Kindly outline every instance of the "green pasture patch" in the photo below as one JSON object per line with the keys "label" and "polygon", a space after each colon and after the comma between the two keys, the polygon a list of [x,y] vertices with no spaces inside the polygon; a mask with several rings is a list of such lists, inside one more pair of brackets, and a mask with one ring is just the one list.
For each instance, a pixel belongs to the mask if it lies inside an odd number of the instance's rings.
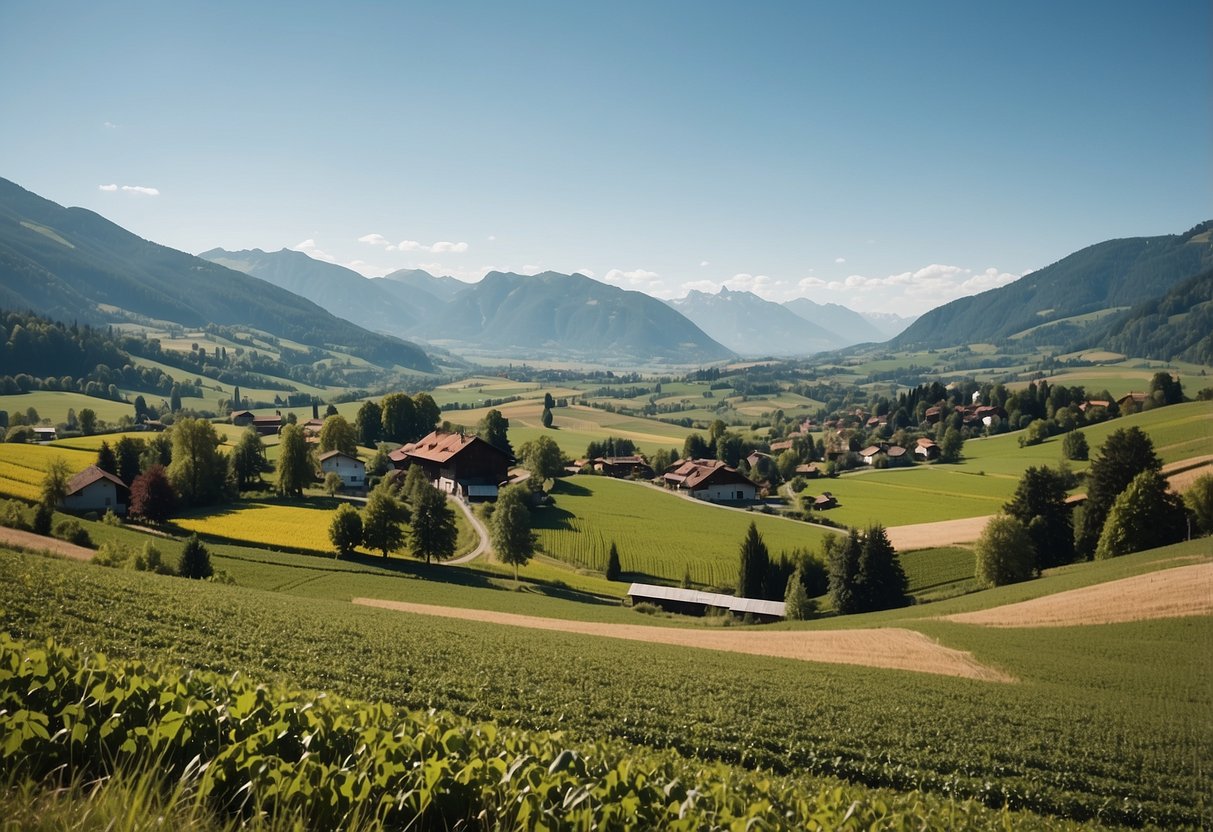
{"label": "green pasture patch", "polygon": [[[39,390],[27,393],[0,396],[0,410],[6,410],[9,414],[24,413],[31,407],[36,410],[40,419],[49,419],[54,425],[66,422],[68,409],[74,409],[77,415],[85,408],[92,409],[100,420],[115,423],[124,416],[134,417],[133,404],[88,396],[81,393]],[[151,399],[151,394],[144,395]]]}
{"label": "green pasture patch", "polygon": [[910,594],[917,595],[933,595],[972,581],[975,573],[975,556],[973,550],[963,547],[951,546],[928,549],[916,550],[899,553],[899,558],[908,580]]}
{"label": "green pasture patch", "polygon": [[756,512],[738,511],[688,499],[653,486],[595,476],[574,476],[559,481],[553,489],[556,504],[532,513],[539,542],[547,555],[580,567],[603,571],[612,541],[616,544],[624,573],[639,581],[656,579],[679,582],[689,570],[693,582],[707,586],[735,586],[737,576],[739,548],[750,523],[755,522],[773,556],[798,549],[819,550],[825,529]]}

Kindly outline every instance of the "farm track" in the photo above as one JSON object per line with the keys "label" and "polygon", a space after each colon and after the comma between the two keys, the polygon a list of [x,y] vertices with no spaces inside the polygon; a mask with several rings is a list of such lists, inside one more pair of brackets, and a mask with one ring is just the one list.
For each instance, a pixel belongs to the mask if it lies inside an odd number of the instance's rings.
{"label": "farm track", "polygon": [[448,495],[448,500],[454,503],[463,513],[480,540],[478,544],[470,553],[453,559],[441,562],[449,565],[456,565],[465,564],[474,560],[487,552],[490,544],[489,535],[485,526],[466,503],[455,497]]}
{"label": "farm track", "polygon": [[587,622],[366,598],[354,598],[351,603],[414,614],[452,618],[496,624],[669,645],[815,662],[856,665],[929,673],[996,682],[1012,682],[1012,677],[976,661],[970,653],[946,647],[915,631],[897,628],[820,631],[760,631],[752,629],[724,628],[675,629],[640,625]]}
{"label": "farm track", "polygon": [[55,538],[38,535],[33,533],[6,527],[0,527],[0,542],[11,544],[34,551],[48,551],[74,560],[83,561],[91,560],[94,554],[92,549],[75,545]]}
{"label": "farm track", "polygon": [[1060,627],[1120,623],[1142,620],[1209,615],[1213,614],[1213,561],[1162,570],[984,610],[947,616],[943,620],[959,623],[1005,628]]}

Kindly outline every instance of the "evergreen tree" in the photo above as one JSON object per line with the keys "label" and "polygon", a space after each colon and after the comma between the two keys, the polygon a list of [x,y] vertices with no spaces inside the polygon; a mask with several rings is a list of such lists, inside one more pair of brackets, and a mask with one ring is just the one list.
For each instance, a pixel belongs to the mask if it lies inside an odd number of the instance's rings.
{"label": "evergreen tree", "polygon": [[1034,543],[1028,530],[1017,516],[1004,514],[992,518],[987,524],[976,544],[976,561],[975,578],[982,587],[993,587],[1029,579],[1035,571]]}
{"label": "evergreen tree", "polygon": [[330,417],[338,415],[338,410],[335,405],[331,403],[327,405],[325,412],[325,416],[326,420]]}
{"label": "evergreen tree", "polygon": [[1055,471],[1045,466],[1027,468],[1022,475],[1012,500],[1002,509],[1021,523],[1031,538],[1033,554],[1032,565],[1040,569],[1071,563],[1074,558],[1074,537],[1070,508],[1067,502],[1067,477],[1060,471]]}
{"label": "evergreen tree", "polygon": [[765,597],[765,584],[769,567],[769,552],[753,520],[747,531],[739,552],[739,574],[737,586],[737,596],[746,598],[760,599]]}
{"label": "evergreen tree", "polygon": [[939,443],[940,455],[940,460],[944,462],[954,463],[960,460],[964,441],[960,431],[955,427],[949,427],[944,433],[941,442]]}
{"label": "evergreen tree", "polygon": [[479,424],[477,430],[477,436],[488,443],[513,456],[513,451],[508,438],[509,421],[496,409],[490,409]]}
{"label": "evergreen tree", "polygon": [[117,465],[116,475],[129,486],[140,473],[142,469],[141,458],[147,446],[143,440],[123,435],[117,442],[114,449]]}
{"label": "evergreen tree", "polygon": [[243,402],[239,386],[234,386],[231,405],[233,410],[239,411],[244,409]]}
{"label": "evergreen tree", "polygon": [[136,423],[140,423],[147,420],[150,416],[145,399],[142,395],[137,395],[134,401],[134,414]]}
{"label": "evergreen tree", "polygon": [[114,452],[110,447],[107,442],[103,441],[99,448],[96,463],[97,467],[106,472],[116,476],[118,475],[118,463]]}
{"label": "evergreen tree", "polygon": [[199,539],[197,534],[193,534],[187,541],[182,551],[178,572],[180,576],[193,579],[203,579],[211,577],[213,573],[209,553]]}
{"label": "evergreen tree", "polygon": [[276,489],[278,494],[285,496],[301,496],[305,486],[314,479],[314,472],[303,430],[297,425],[288,425],[282,428],[280,436]]}
{"label": "evergreen tree", "polygon": [[425,488],[430,488],[432,485],[427,474],[422,466],[418,464],[411,464],[407,469],[401,489],[400,497],[414,506]]}
{"label": "evergreen tree", "polygon": [[358,435],[359,443],[367,447],[376,447],[376,443],[382,434],[382,411],[378,404],[370,400],[363,402],[356,414],[355,423]]}
{"label": "evergreen tree", "polygon": [[82,408],[79,414],[79,421],[81,432],[85,435],[91,435],[95,433],[97,421],[96,415],[94,410],[90,408]]}
{"label": "evergreen tree", "polygon": [[410,527],[410,547],[414,555],[423,557],[428,565],[433,557],[444,561],[454,554],[457,541],[457,529],[452,509],[448,506],[445,494],[436,488],[430,486],[421,490],[413,509],[413,515]]}
{"label": "evergreen tree", "polygon": [[494,551],[501,562],[513,565],[516,582],[519,567],[526,564],[532,556],[535,545],[535,536],[531,529],[530,511],[527,505],[527,491],[523,486],[515,485],[502,489],[490,520],[490,534]]}
{"label": "evergreen tree", "polygon": [[545,392],[544,397],[544,410],[550,410],[556,406],[555,401],[550,392]]}
{"label": "evergreen tree", "polygon": [[163,466],[156,462],[145,471],[135,477],[130,486],[130,512],[151,522],[162,522],[170,516],[173,510],[176,498]]}
{"label": "evergreen tree", "polygon": [[[616,544],[612,541],[610,547],[605,572],[605,578],[609,581],[619,581],[621,576],[621,565],[619,555]],[[684,580],[689,579],[689,571],[684,578]],[[689,585],[689,580],[688,583],[683,585]]]}
{"label": "evergreen tree", "polygon": [[175,383],[171,389],[170,398],[170,412],[175,413],[179,412],[182,408],[182,402],[178,384],[177,386]]}
{"label": "evergreen tree", "polygon": [[896,553],[883,526],[878,524],[868,528],[863,538],[859,561],[857,594],[861,599],[864,611],[888,609],[903,606],[907,603],[908,582]]}
{"label": "evergreen tree", "polygon": [[1138,426],[1115,430],[1107,437],[1098,456],[1090,465],[1087,475],[1087,498],[1083,506],[1082,521],[1076,544],[1077,554],[1089,559],[1094,553],[1106,519],[1115,499],[1141,471],[1161,471],[1161,461],[1156,455],[1150,438]]}
{"label": "evergreen tree", "polygon": [[788,581],[784,599],[785,607],[785,619],[790,620],[808,620],[815,611],[815,607],[806,590],[799,567],[793,572]]}
{"label": "evergreen tree", "polygon": [[382,484],[371,492],[363,512],[363,543],[370,549],[381,551],[383,558],[387,557],[389,552],[400,547],[404,541],[404,532],[401,524],[407,520],[407,512],[393,496],[385,485]]}
{"label": "evergreen tree", "polygon": [[545,407],[542,412],[541,421],[544,427],[544,428],[551,429],[553,422],[553,415],[551,409]]}
{"label": "evergreen tree", "polygon": [[863,611],[856,594],[861,544],[857,530],[852,529],[844,539],[834,535],[827,536],[824,542],[824,551],[828,573],[828,592],[834,609],[840,614],[848,614]]}
{"label": "evergreen tree", "polygon": [[357,510],[348,503],[342,503],[333,514],[329,529],[329,537],[335,548],[337,557],[351,555],[362,541],[363,537],[363,526],[362,519]]}

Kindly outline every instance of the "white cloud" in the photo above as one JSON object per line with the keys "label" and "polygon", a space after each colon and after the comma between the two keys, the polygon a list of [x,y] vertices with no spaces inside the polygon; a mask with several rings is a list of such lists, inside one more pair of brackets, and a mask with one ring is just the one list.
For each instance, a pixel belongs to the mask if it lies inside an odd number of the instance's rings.
{"label": "white cloud", "polygon": [[706,267],[710,265],[710,262],[706,260],[702,260],[699,264],[700,267]]}
{"label": "white cloud", "polygon": [[496,235],[490,235],[487,237],[488,241],[496,241],[497,238]]}
{"label": "white cloud", "polygon": [[841,257],[836,257],[834,261],[837,264],[842,264],[846,262],[846,259],[840,256]]}
{"label": "white cloud", "polygon": [[310,238],[300,242],[293,247],[294,250],[300,251],[315,259],[331,263],[336,263],[337,259],[320,249],[319,249],[314,239]]}
{"label": "white cloud", "polygon": [[797,284],[800,289],[805,290],[821,287],[827,285],[827,282],[819,278],[810,276],[801,279]]}
{"label": "white cloud", "polygon": [[385,246],[389,245],[389,241],[381,235],[376,233],[372,233],[361,236],[356,240],[359,242],[379,246]]}
{"label": "white cloud", "polygon": [[604,282],[627,289],[649,292],[651,290],[660,290],[661,277],[658,273],[643,269],[638,269],[627,271],[616,269],[611,269],[602,278]]}
{"label": "white cloud", "polygon": [[465,241],[456,243],[445,241],[439,241],[431,245],[428,250],[432,253],[465,253],[468,249],[468,245]]}
{"label": "white cloud", "polygon": [[389,252],[423,252],[436,254],[445,253],[463,254],[470,248],[467,242],[438,241],[429,245],[413,240],[403,240],[398,243],[392,243],[382,235],[375,233],[369,233],[358,238],[357,242],[375,246],[383,246]]}
{"label": "white cloud", "polygon": [[146,196],[159,196],[160,192],[157,188],[144,186],[122,185],[112,184],[99,185],[99,190],[106,192],[115,192],[119,191],[135,195]]}
{"label": "white cloud", "polygon": [[108,129],[115,129],[119,126],[115,123],[108,121],[103,122],[103,126]]}

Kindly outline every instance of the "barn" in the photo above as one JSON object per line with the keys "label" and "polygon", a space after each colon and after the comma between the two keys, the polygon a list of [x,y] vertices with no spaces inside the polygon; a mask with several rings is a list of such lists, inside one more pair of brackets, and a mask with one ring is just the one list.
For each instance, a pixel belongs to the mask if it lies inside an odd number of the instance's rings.
{"label": "barn", "polygon": [[440,490],[467,499],[495,499],[501,486],[507,483],[512,457],[504,451],[476,436],[451,432],[435,431],[417,442],[406,444],[389,455],[396,468],[406,468],[412,465],[421,465],[428,477]]}

